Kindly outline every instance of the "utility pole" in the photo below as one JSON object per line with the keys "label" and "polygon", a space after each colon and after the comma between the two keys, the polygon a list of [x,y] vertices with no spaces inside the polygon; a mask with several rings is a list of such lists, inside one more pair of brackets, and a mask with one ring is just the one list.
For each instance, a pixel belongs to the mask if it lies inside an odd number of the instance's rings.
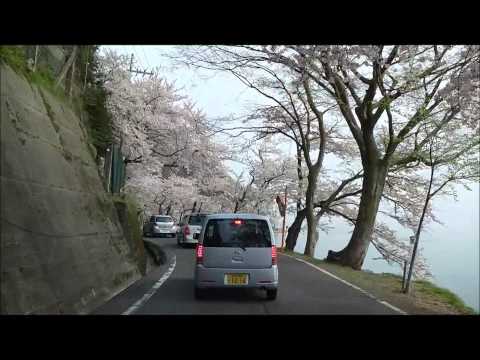
{"label": "utility pole", "polygon": [[129,72],[133,73],[142,74],[144,77],[144,75],[148,75],[152,76],[154,75],[153,72],[149,72],[145,70],[135,69],[131,68],[133,67],[133,64],[134,54],[131,54],[129,70]]}

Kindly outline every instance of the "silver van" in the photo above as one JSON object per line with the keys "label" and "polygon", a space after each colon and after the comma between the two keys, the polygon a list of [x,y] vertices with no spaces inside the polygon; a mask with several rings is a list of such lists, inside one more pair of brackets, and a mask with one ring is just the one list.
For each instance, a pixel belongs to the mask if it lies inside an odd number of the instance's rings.
{"label": "silver van", "polygon": [[267,299],[272,300],[276,299],[279,282],[277,263],[277,255],[272,227],[267,217],[253,214],[213,214],[206,217],[196,249],[196,262],[194,280],[196,298],[202,298],[208,288],[258,288],[266,290]]}

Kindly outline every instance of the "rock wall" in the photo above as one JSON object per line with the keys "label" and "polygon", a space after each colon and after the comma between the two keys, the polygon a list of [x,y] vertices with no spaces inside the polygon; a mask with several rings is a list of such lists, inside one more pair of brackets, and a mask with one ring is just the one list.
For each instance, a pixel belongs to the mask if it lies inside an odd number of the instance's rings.
{"label": "rock wall", "polygon": [[1,182],[1,220],[0,275],[1,305],[0,312],[4,314],[36,314],[87,313],[135,281],[141,276],[132,256],[110,196],[104,190],[93,155],[93,150],[87,141],[86,132],[82,122],[67,103],[39,87],[30,83],[6,65],[0,62],[1,160],[0,174]]}

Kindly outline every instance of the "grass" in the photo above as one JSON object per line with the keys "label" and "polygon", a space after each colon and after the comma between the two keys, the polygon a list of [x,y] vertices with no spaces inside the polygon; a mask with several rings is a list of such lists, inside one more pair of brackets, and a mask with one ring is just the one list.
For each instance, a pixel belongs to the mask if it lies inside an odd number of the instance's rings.
{"label": "grass", "polygon": [[365,290],[378,298],[386,301],[410,314],[450,314],[469,315],[478,314],[475,310],[469,307],[456,295],[448,289],[441,288],[430,282],[425,280],[418,280],[413,282],[411,293],[407,295],[401,291],[402,283],[402,277],[398,275],[389,273],[376,273],[368,271],[360,271],[336,264],[313,258],[300,254],[288,251],[284,251],[284,253],[304,260],[316,265],[325,270]]}
{"label": "grass", "polygon": [[85,121],[86,128],[87,142],[95,148],[94,152],[89,145],[89,150],[94,158],[97,159],[97,153],[103,155],[107,146],[112,140],[112,124],[110,115],[105,105],[106,93],[104,89],[99,87],[87,87],[87,91],[80,95],[76,94],[71,98],[69,98],[62,87],[55,85],[56,79],[53,69],[48,65],[44,63],[38,63],[34,73],[27,64],[27,55],[24,47],[20,46],[0,46],[0,62],[3,62],[10,66],[16,73],[25,77],[30,85],[37,85],[40,89],[44,89],[53,95],[64,104],[68,104],[69,108],[78,116],[82,118],[81,113],[85,114],[87,118]]}
{"label": "grass", "polygon": [[444,288],[439,287],[432,283],[428,281],[423,280],[419,280],[414,283],[416,294],[422,294],[422,297],[426,298],[432,301],[437,301],[439,300],[458,310],[460,312],[466,314],[478,314],[475,310],[468,306],[455,294],[449,290]]}
{"label": "grass", "polygon": [[19,72],[24,74],[27,73],[27,68],[26,57],[24,49],[18,46],[0,46],[0,60],[6,63],[11,66],[14,71]]}
{"label": "grass", "polygon": [[27,65],[27,60],[25,50],[20,46],[0,46],[0,60],[7,64],[16,72],[26,77],[29,81],[29,83],[34,84],[46,89],[58,98],[64,101],[67,99],[63,89],[55,86],[55,78],[54,73],[51,67],[46,65],[38,65],[36,71],[34,72],[29,69]]}

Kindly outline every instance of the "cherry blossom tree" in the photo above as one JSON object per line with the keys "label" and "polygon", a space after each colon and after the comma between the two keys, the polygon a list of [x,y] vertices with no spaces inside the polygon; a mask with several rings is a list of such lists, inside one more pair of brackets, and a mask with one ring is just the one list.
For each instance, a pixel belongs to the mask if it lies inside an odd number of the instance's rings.
{"label": "cherry blossom tree", "polygon": [[204,209],[215,208],[226,201],[222,197],[225,191],[221,188],[229,183],[223,179],[228,176],[224,161],[230,157],[228,147],[215,141],[211,128],[204,114],[188,98],[179,95],[174,85],[165,81],[156,70],[151,77],[134,77],[128,70],[128,58],[111,51],[106,51],[101,58],[101,64],[105,79],[105,87],[108,92],[107,106],[112,115],[115,140],[120,145],[127,164],[127,178],[125,190],[134,192],[143,204],[146,212],[170,211],[178,213],[191,209],[194,203],[204,204]]}
{"label": "cherry blossom tree", "polygon": [[452,144],[448,139],[456,129],[441,129],[435,137],[430,138],[428,152],[428,158],[423,155],[423,160],[430,169],[430,174],[424,202],[418,222],[410,221],[416,226],[415,233],[415,239],[406,282],[403,291],[408,294],[410,288],[411,280],[416,262],[418,246],[426,215],[432,209],[429,208],[434,197],[440,194],[452,194],[452,184],[462,184],[468,189],[468,182],[473,181],[480,181],[480,173],[478,152],[468,144],[461,147],[461,152],[457,149],[451,149]]}
{"label": "cherry blossom tree", "polygon": [[[250,87],[272,100],[276,107],[263,116],[278,124],[278,119],[290,119],[271,130],[283,133],[299,143],[305,160],[309,165],[309,187],[306,193],[307,220],[310,224],[307,239],[311,246],[314,234],[313,193],[326,143],[324,117],[327,110],[342,118],[349,137],[355,142],[363,170],[361,193],[354,229],[348,244],[341,251],[330,251],[328,259],[357,269],[361,268],[375,229],[375,224],[387,177],[392,168],[413,167],[426,162],[425,147],[441,130],[451,126],[459,130],[448,138],[451,159],[457,159],[466,151],[478,149],[479,101],[478,97],[479,75],[479,46],[399,46],[337,46],[215,46],[190,48],[183,51],[183,60],[193,65],[209,69],[229,71]],[[307,142],[308,123],[297,114],[296,102],[302,103],[315,120],[309,127],[318,122],[317,132],[319,151],[316,160],[309,159],[313,137]],[[276,91],[275,96],[265,90]],[[428,132],[420,132],[425,126]],[[284,98],[277,97],[280,92]]]}

